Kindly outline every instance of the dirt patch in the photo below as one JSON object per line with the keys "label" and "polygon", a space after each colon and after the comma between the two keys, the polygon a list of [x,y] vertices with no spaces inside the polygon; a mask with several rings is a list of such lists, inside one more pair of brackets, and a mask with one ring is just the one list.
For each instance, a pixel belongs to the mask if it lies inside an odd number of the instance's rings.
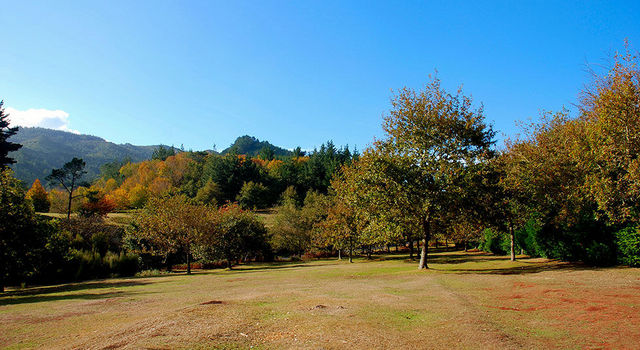
{"label": "dirt patch", "polygon": [[208,301],[201,303],[199,304],[201,305],[209,305],[220,304],[224,304],[224,302],[219,300],[210,300],[212,301]]}
{"label": "dirt patch", "polygon": [[522,308],[502,307],[495,307],[491,306],[491,308],[494,308],[507,311],[518,311],[529,312],[541,310],[546,309],[548,309],[548,307],[536,307]]}

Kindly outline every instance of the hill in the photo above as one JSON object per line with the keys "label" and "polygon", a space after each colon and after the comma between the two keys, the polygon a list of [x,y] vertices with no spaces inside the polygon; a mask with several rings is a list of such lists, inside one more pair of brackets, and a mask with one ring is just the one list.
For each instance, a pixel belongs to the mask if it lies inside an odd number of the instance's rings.
{"label": "hill", "polygon": [[261,141],[253,136],[243,135],[245,136],[238,137],[232,145],[226,149],[222,151],[223,156],[224,155],[232,151],[234,151],[239,154],[245,154],[251,156],[257,156],[264,147],[270,147],[274,151],[274,155],[279,156],[284,156],[291,155],[292,152],[283,148],[273,145],[267,141]]}
{"label": "hill", "polygon": [[82,158],[86,163],[87,174],[83,180],[90,181],[98,177],[100,165],[117,160],[122,160],[128,157],[135,162],[150,159],[153,151],[158,146],[137,146],[129,144],[116,144],[95,136],[78,134],[43,128],[20,127],[18,133],[10,138],[11,142],[16,142],[23,145],[21,149],[10,154],[17,162],[12,167],[15,172],[15,176],[29,186],[37,178],[43,180],[50,173],[52,168],[59,168],[74,157]]}

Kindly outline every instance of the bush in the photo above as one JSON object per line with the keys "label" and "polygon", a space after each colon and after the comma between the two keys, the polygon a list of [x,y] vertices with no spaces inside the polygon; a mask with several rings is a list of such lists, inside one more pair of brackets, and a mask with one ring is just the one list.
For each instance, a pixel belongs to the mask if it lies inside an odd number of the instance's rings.
{"label": "bush", "polygon": [[600,242],[593,241],[589,246],[587,246],[585,255],[583,259],[584,262],[590,265],[601,266],[607,266],[615,264],[616,260],[616,251],[613,245]]}
{"label": "bush", "polygon": [[497,255],[506,255],[509,250],[510,252],[510,241],[504,235],[494,231],[491,229],[484,229],[484,238],[479,247],[482,251],[490,252]]}
{"label": "bush", "polygon": [[118,254],[113,253],[109,252],[105,257],[105,261],[109,264],[109,267],[111,274],[115,274],[122,277],[135,275],[138,271],[139,263],[139,257],[136,255],[130,255],[122,253]]}
{"label": "bush", "polygon": [[138,270],[138,257],[134,255],[120,254],[109,252],[103,257],[98,252],[80,251],[74,252],[70,266],[74,270],[68,271],[73,274],[73,280],[85,280],[90,279],[105,278],[113,276],[134,276]]}
{"label": "bush", "polygon": [[620,263],[635,267],[640,267],[640,226],[630,226],[618,231],[615,233],[616,239],[616,245],[619,252],[618,258]]}
{"label": "bush", "polygon": [[515,237],[516,243],[518,248],[523,250],[528,255],[532,257],[540,257],[541,255],[540,249],[538,245],[536,240],[540,227],[535,219],[531,219],[520,229],[515,231]]}

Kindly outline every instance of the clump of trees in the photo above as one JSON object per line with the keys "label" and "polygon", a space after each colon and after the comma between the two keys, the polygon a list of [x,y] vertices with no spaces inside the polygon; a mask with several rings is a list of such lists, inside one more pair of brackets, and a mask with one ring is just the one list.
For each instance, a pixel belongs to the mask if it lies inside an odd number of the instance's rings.
{"label": "clump of trees", "polygon": [[162,256],[164,261],[168,262],[172,254],[183,254],[187,265],[187,274],[191,274],[191,263],[194,256],[207,261],[225,260],[229,269],[237,261],[269,256],[265,225],[251,213],[243,210],[237,205],[229,205],[218,207],[194,204],[184,195],[163,197],[155,197],[150,200],[141,212],[137,214],[132,228],[129,232],[129,240],[138,253]]}
{"label": "clump of trees", "polygon": [[426,267],[427,250],[434,233],[466,248],[471,241],[483,249],[499,253],[509,253],[514,261],[518,251],[536,256],[585,261],[598,266],[620,262],[633,265],[639,264],[640,162],[640,72],[637,55],[627,52],[616,56],[611,69],[605,75],[596,75],[593,82],[583,93],[578,116],[572,118],[568,111],[545,113],[539,121],[525,126],[524,136],[508,140],[504,149],[495,149],[493,129],[484,120],[482,107],[474,108],[471,99],[459,92],[451,94],[443,90],[436,77],[421,91],[404,89],[395,95],[383,125],[386,135],[353,164],[344,168],[333,187],[337,195],[325,225],[350,238],[355,231],[360,242],[391,243],[397,240],[412,242],[418,232],[423,243],[419,268]]}
{"label": "clump of trees", "polygon": [[348,147],[337,148],[332,142],[328,142],[306,156],[300,149],[288,155],[276,155],[271,148],[267,147],[254,157],[236,153],[232,150],[224,155],[208,152],[187,152],[167,153],[168,148],[163,148],[154,159],[138,163],[125,163],[117,161],[102,167],[103,175],[90,187],[105,194],[108,199],[116,205],[115,210],[138,209],[143,207],[151,197],[172,194],[182,194],[203,204],[220,205],[237,202],[245,209],[262,209],[276,206],[283,192],[289,187],[293,187],[301,198],[309,191],[317,191],[326,194],[332,178],[342,165],[349,163],[358,156],[357,152],[352,153]]}

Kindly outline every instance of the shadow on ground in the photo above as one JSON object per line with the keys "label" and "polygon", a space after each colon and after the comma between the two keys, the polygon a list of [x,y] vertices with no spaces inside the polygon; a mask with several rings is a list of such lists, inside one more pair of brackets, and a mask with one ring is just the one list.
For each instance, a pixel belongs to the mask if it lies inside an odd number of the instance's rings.
{"label": "shadow on ground", "polygon": [[125,281],[101,281],[78,283],[62,285],[42,287],[31,288],[6,292],[0,296],[0,306],[5,305],[29,303],[58,300],[81,299],[102,299],[129,295],[133,293],[122,291],[109,291],[90,293],[79,293],[61,294],[71,292],[79,292],[110,288],[119,288],[139,286],[150,284],[151,282],[131,280]]}
{"label": "shadow on ground", "polygon": [[[581,271],[585,270],[594,271],[601,270],[604,268],[589,266],[583,263],[573,262],[565,262],[554,260],[531,261],[531,258],[526,257],[517,260],[518,266],[514,266],[509,261],[509,256],[500,256],[485,252],[475,250],[467,252],[444,248],[438,249],[430,248],[429,255],[427,260],[430,270],[450,273],[467,274],[485,274],[508,275],[538,273],[548,271]],[[417,264],[419,256],[414,257],[414,260],[409,259],[406,252],[397,254],[393,253],[375,257],[371,261],[400,260],[413,264]],[[465,263],[471,263],[462,268],[454,266]],[[452,267],[433,266],[434,265],[455,265]],[[495,262],[496,267],[485,267]],[[478,264],[477,268],[472,267],[474,263]]]}

